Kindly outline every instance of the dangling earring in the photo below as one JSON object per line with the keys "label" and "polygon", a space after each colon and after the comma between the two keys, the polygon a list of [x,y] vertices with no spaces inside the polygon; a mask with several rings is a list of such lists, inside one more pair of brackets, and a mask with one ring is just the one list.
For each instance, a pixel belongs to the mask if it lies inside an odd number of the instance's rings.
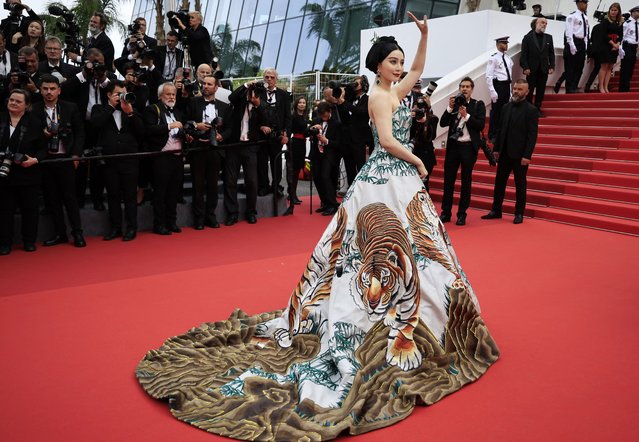
{"label": "dangling earring", "polygon": [[380,83],[380,75],[379,71],[377,71],[376,76],[376,84],[379,85]]}

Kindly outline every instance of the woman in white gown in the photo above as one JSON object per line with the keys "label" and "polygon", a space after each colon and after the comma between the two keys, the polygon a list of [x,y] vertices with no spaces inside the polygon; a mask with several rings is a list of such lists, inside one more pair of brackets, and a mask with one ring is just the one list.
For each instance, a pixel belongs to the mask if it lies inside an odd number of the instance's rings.
{"label": "woman in white gown", "polygon": [[238,309],[227,321],[203,324],[180,336],[168,339],[161,348],[149,352],[137,367],[136,376],[145,390],[155,398],[168,400],[174,416],[205,430],[230,437],[249,440],[329,440],[344,432],[356,434],[387,426],[408,416],[416,404],[431,404],[480,377],[500,354],[479,314],[479,304],[451,246],[447,234],[421,181],[427,171],[409,143],[410,109],[399,104],[424,70],[428,31],[426,16],[421,22],[409,13],[421,35],[415,60],[408,74],[397,84],[403,71],[404,54],[393,37],[381,37],[373,46],[366,59],[366,67],[376,73],[376,84],[368,101],[376,148],[344,197],[344,201],[317,244],[286,309],[250,317]]}

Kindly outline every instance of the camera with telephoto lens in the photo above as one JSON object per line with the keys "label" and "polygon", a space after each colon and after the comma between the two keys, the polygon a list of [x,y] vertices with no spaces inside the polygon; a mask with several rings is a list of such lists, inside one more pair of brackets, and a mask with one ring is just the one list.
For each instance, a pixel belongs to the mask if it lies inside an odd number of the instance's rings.
{"label": "camera with telephoto lens", "polygon": [[306,135],[312,137],[317,137],[320,133],[322,131],[318,128],[314,127],[310,127],[306,132]]}
{"label": "camera with telephoto lens", "polygon": [[14,14],[21,15],[22,11],[25,7],[25,6],[20,3],[11,3],[7,2],[3,4],[3,8],[8,11],[11,13],[9,14]]}
{"label": "camera with telephoto lens", "polygon": [[84,65],[84,70],[87,75],[87,77],[92,78],[100,78],[104,76],[107,70],[106,65],[98,63],[99,62],[91,61],[87,60]]}
{"label": "camera with telephoto lens", "polygon": [[136,95],[132,92],[123,92],[119,94],[120,101],[128,103],[132,105],[135,104],[136,100]]}
{"label": "camera with telephoto lens", "polygon": [[52,16],[61,17],[56,23],[56,28],[64,34],[64,42],[66,46],[65,52],[80,53],[81,42],[80,33],[80,28],[73,13],[64,6],[60,4],[49,6],[48,11]]}
{"label": "camera with telephoto lens", "polygon": [[454,97],[454,102],[453,109],[454,109],[453,113],[456,113],[461,106],[466,106],[467,102],[466,96],[462,93],[460,93]]}
{"label": "camera with telephoto lens", "polygon": [[13,153],[7,148],[5,151],[0,153],[0,178],[6,178],[9,174],[11,170],[12,164],[19,164],[25,160],[25,155],[20,153]]}
{"label": "camera with telephoto lens", "polygon": [[343,90],[345,93],[345,99],[348,101],[352,101],[356,95],[355,91],[358,85],[355,81],[348,83],[343,83],[336,80],[332,80],[328,82],[328,86],[331,90],[332,96],[337,99],[341,98]]}
{"label": "camera with telephoto lens", "polygon": [[419,96],[416,101],[415,106],[416,106],[415,113],[415,118],[416,120],[420,120],[424,118],[426,115],[427,110],[428,112],[428,105],[426,101],[423,97],[424,96]]}
{"label": "camera with telephoto lens", "polygon": [[266,95],[266,87],[264,81],[260,80],[250,83],[247,86],[249,99],[252,93],[256,95],[261,97]]}
{"label": "camera with telephoto lens", "polygon": [[60,141],[63,141],[68,138],[68,137],[71,132],[71,123],[66,123],[65,125],[61,125],[57,122],[53,122],[48,126],[47,130],[51,135],[48,144],[48,152],[59,152],[59,145]]}
{"label": "camera with telephoto lens", "polygon": [[168,11],[165,16],[168,18],[169,24],[174,29],[179,28],[177,18],[187,27],[189,26],[189,9],[180,9],[177,11]]}
{"label": "camera with telephoto lens", "polygon": [[436,82],[432,81],[430,81],[428,86],[424,94],[430,97],[434,92],[437,89],[438,85]]}

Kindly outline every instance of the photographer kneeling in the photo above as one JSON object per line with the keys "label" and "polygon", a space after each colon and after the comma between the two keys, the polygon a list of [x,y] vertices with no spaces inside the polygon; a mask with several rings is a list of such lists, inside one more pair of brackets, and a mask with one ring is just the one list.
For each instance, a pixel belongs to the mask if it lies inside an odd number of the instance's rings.
{"label": "photographer kneeling", "polygon": [[472,181],[472,172],[480,146],[481,134],[485,124],[486,110],[483,102],[471,98],[474,87],[472,78],[466,77],[459,82],[459,94],[450,98],[448,107],[441,118],[440,127],[449,127],[444,167],[444,189],[440,219],[445,223],[450,221],[452,208],[455,183],[458,170],[461,165],[461,189],[456,225],[466,225],[466,211],[470,204]]}
{"label": "photographer kneeling", "polygon": [[433,114],[430,102],[430,98],[425,96],[419,96],[416,100],[411,112],[413,118],[410,133],[410,137],[414,144],[413,153],[421,159],[428,173],[426,177],[423,181],[426,190],[429,191],[429,179],[433,169],[437,163],[435,154],[433,141],[436,136],[436,130],[439,118]]}
{"label": "photographer kneeling", "polygon": [[45,158],[46,152],[44,136],[42,132],[42,123],[28,110],[30,106],[30,98],[27,91],[16,89],[10,93],[7,103],[8,112],[0,114],[0,255],[8,255],[11,251],[14,229],[14,214],[16,206],[20,207],[23,245],[25,251],[31,252],[36,250],[35,242],[37,238],[38,219],[39,213],[38,200],[41,183],[41,171],[38,162]]}

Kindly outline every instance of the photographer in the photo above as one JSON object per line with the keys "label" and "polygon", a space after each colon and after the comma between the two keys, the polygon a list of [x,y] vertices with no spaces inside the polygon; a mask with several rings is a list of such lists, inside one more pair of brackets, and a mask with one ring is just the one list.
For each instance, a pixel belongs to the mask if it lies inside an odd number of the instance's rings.
{"label": "photographer", "polygon": [[188,12],[189,20],[188,26],[176,15],[175,19],[181,34],[183,43],[186,36],[192,67],[195,69],[202,64],[209,64],[213,57],[210,35],[208,30],[202,25],[203,19],[202,14],[198,11]]}
{"label": "photographer", "polygon": [[232,143],[243,142],[244,146],[228,149],[225,165],[225,188],[224,203],[226,214],[225,226],[230,226],[238,223],[239,207],[237,196],[238,180],[241,166],[244,172],[244,179],[246,190],[246,218],[249,224],[257,223],[257,211],[256,207],[258,186],[257,175],[257,154],[260,146],[254,144],[266,136],[264,130],[268,123],[265,106],[261,101],[258,83],[251,82],[233,91],[229,97],[230,102],[233,107],[231,138]]}
{"label": "photographer", "polygon": [[10,93],[7,103],[8,112],[3,112],[0,117],[0,202],[0,255],[8,255],[11,251],[14,233],[14,214],[16,207],[20,207],[22,237],[24,251],[31,252],[36,250],[35,242],[37,237],[39,210],[39,193],[41,185],[41,171],[38,163],[46,156],[45,140],[42,131],[42,123],[29,111],[30,99],[27,91],[16,89]]}
{"label": "photographer", "polygon": [[[23,35],[27,35],[27,27],[31,20],[41,20],[39,16],[27,5],[21,3],[21,0],[7,0],[3,5],[4,9],[9,11],[9,16],[0,21],[0,31],[8,42],[12,42],[13,38],[16,33]],[[28,17],[22,15],[23,11],[27,11]],[[20,48],[15,48],[14,51],[16,51]]]}
{"label": "photographer", "polygon": [[9,74],[14,68],[18,66],[18,56],[14,53],[7,50],[5,44],[5,40],[4,36],[0,32],[0,98],[1,102],[4,102],[6,98],[6,88],[9,76]]}
{"label": "photographer", "polygon": [[15,89],[23,89],[30,93],[30,100],[32,103],[42,101],[38,86],[39,82],[39,74],[37,70],[38,64],[38,59],[37,52],[34,48],[28,47],[24,47],[20,49],[18,56],[18,66],[12,70],[9,76],[9,83],[7,88],[9,92]]}
{"label": "photographer", "polygon": [[433,115],[429,97],[422,95],[416,99],[413,107],[411,111],[411,115],[413,119],[410,131],[410,139],[413,140],[414,146],[413,153],[423,162],[428,174],[423,181],[426,190],[429,191],[429,178],[436,163],[437,165],[433,141],[436,136],[436,132],[439,118]]}
{"label": "photographer", "polygon": [[117,80],[109,83],[105,89],[108,104],[97,104],[92,108],[91,117],[91,124],[99,132],[98,139],[105,155],[105,173],[110,223],[110,231],[103,237],[106,241],[122,236],[122,214],[121,201],[124,201],[124,213],[127,227],[122,241],[130,241],[135,239],[137,230],[137,206],[136,195],[139,165],[137,159],[119,159],[109,160],[107,155],[118,154],[135,153],[139,151],[140,142],[145,135],[145,128],[141,117],[133,108],[132,103],[133,99],[132,94],[128,93],[123,82]]}
{"label": "photographer", "polygon": [[461,190],[456,225],[466,225],[466,211],[470,204],[472,181],[472,172],[477,156],[481,141],[481,133],[485,124],[486,110],[483,102],[471,98],[474,87],[472,78],[466,77],[460,81],[458,96],[450,97],[448,108],[441,117],[440,127],[449,127],[444,167],[444,189],[440,219],[445,223],[450,221],[455,183],[458,171],[461,165]]}
{"label": "photographer", "polygon": [[[61,91],[59,78],[48,74],[42,76],[40,86],[43,102],[34,104],[32,113],[43,123],[42,131],[45,135],[47,147],[47,159],[68,158],[79,158],[82,153],[85,135],[83,118],[75,103],[59,100]],[[80,215],[75,186],[75,169],[78,163],[61,162],[43,165],[43,191],[46,205],[52,216],[55,235],[43,243],[44,246],[52,246],[68,242],[67,231],[64,219],[63,206],[66,210],[75,247],[85,247],[86,243],[83,237]]]}
{"label": "photographer", "polygon": [[218,87],[217,79],[212,76],[207,76],[204,80],[201,96],[191,98],[187,105],[185,119],[196,123],[194,128],[199,132],[192,135],[194,139],[193,147],[207,147],[206,151],[191,152],[188,156],[193,184],[193,201],[192,205],[195,230],[202,230],[204,225],[214,228],[220,228],[216,216],[218,193],[217,185],[225,153],[225,150],[218,145],[228,141],[231,135],[231,106],[214,98]]}
{"label": "photographer", "polygon": [[179,192],[182,183],[184,171],[183,152],[184,135],[183,124],[184,116],[181,110],[175,107],[177,90],[173,83],[167,82],[161,85],[158,90],[159,103],[148,106],[144,111],[143,118],[147,133],[147,144],[150,151],[173,152],[152,159],[153,183],[153,232],[160,235],[168,235],[182,231],[177,225],[177,207]]}
{"label": "photographer", "polygon": [[326,216],[332,216],[337,212],[339,204],[336,199],[336,182],[335,175],[339,167],[340,155],[340,145],[342,133],[341,123],[332,116],[331,105],[326,102],[321,102],[318,106],[317,112],[319,117],[314,120],[309,130],[311,137],[311,150],[310,154],[313,168],[313,180],[316,186],[322,205],[315,211]]}
{"label": "photographer", "polygon": [[178,40],[178,34],[174,31],[169,31],[166,35],[166,46],[157,46],[155,53],[156,54],[154,62],[156,68],[161,74],[162,78],[162,82],[175,80],[176,70],[183,65],[184,58],[184,54],[183,50],[177,48]]}
{"label": "photographer", "polygon": [[366,161],[366,151],[374,146],[372,132],[369,124],[368,103],[368,94],[369,84],[366,76],[361,75],[355,78],[352,84],[348,85],[342,99],[344,99],[343,104],[344,109],[349,113],[349,117],[344,129],[348,141],[344,142],[342,152],[346,170],[349,187],[355,177]]}
{"label": "photographer", "polygon": [[115,52],[113,44],[111,40],[106,33],[107,20],[105,15],[100,12],[95,12],[92,16],[89,23],[89,31],[91,35],[90,41],[82,56],[73,52],[68,52],[67,55],[69,59],[81,64],[87,60],[89,50],[94,48],[100,50],[104,58],[104,63],[107,67],[108,70],[112,70]]}
{"label": "photographer", "polygon": [[58,78],[61,83],[78,73],[80,69],[77,67],[62,61],[62,43],[60,39],[52,35],[45,40],[45,48],[46,60],[39,63],[38,67],[38,71],[41,75],[46,74],[50,74]]}
{"label": "photographer", "polygon": [[147,70],[141,70],[138,65],[132,62],[128,62],[123,66],[122,71],[124,78],[124,84],[128,92],[133,92],[136,98],[134,103],[132,103],[135,110],[141,114],[146,109],[149,96],[149,89],[144,82],[147,76]]}
{"label": "photographer", "polygon": [[137,47],[141,53],[144,48],[153,49],[157,48],[157,40],[145,34],[147,26],[145,17],[139,17],[134,20],[132,24],[128,26],[129,37],[128,40],[124,42],[121,56],[125,57],[135,52]]}

